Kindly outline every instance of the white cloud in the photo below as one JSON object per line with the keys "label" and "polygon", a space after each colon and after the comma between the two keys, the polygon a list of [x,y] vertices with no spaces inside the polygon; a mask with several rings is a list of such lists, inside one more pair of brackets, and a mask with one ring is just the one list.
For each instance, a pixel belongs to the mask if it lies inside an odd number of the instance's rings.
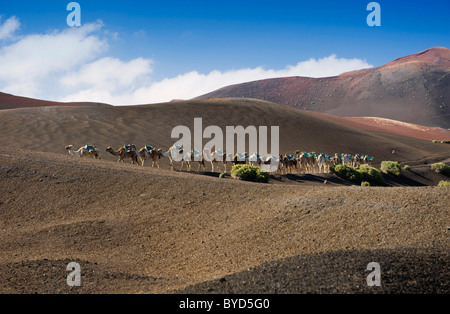
{"label": "white cloud", "polygon": [[140,58],[135,59],[128,62],[122,62],[121,60],[109,57],[105,57],[88,64],[84,64],[79,71],[70,73],[62,77],[60,81],[62,85],[73,88],[86,87],[91,89],[104,90],[119,91],[123,89],[133,88],[135,86],[139,86],[139,84],[148,83],[149,75],[152,71],[151,67],[152,61],[148,59]]}
{"label": "white cloud", "polygon": [[64,101],[87,101],[102,102],[117,105],[143,104],[169,101],[173,99],[190,99],[229,85],[269,78],[293,76],[323,77],[338,75],[344,72],[371,67],[367,62],[359,59],[349,59],[339,58],[335,55],[319,59],[312,59],[278,70],[259,67],[226,71],[213,71],[203,74],[193,71],[155,82],[151,79],[153,59],[139,58],[127,61],[107,56],[109,32],[104,30],[102,21],[85,25],[79,28],[70,28],[45,34],[33,34],[16,38],[12,36],[21,24],[14,16],[0,26],[0,38],[13,38],[12,42],[0,48],[0,91],[28,97]]}
{"label": "white cloud", "polygon": [[[196,70],[173,78],[167,78],[161,81],[152,83],[148,85],[141,84],[140,88],[131,89],[116,97],[108,97],[109,102],[113,104],[138,104],[164,102],[174,99],[190,99],[229,85],[270,78],[294,76],[319,77],[325,77],[338,75],[345,72],[372,67],[371,65],[364,61],[359,59],[350,59],[338,58],[334,55],[319,59],[312,59],[301,62],[294,66],[288,66],[284,69],[280,70],[266,70],[261,67],[235,70],[223,72],[217,71],[213,71],[208,74],[200,74]],[[65,101],[74,100],[79,101],[83,101],[96,96],[96,92],[95,88],[90,90],[85,90],[64,98]],[[106,93],[97,94],[99,96],[104,97]],[[101,98],[96,98],[95,101],[101,101]]]}
{"label": "white cloud", "polygon": [[79,66],[96,58],[102,53],[107,50],[107,42],[99,37],[93,34],[102,27],[102,23],[98,22],[93,24],[86,24],[80,28],[69,28],[60,32],[54,32],[46,34],[34,34],[23,37],[11,44],[0,49],[0,86],[2,91],[32,97],[45,97],[45,94],[52,94],[54,89],[58,89],[55,85],[55,79],[62,73],[67,73],[74,70]]}
{"label": "white cloud", "polygon": [[327,77],[339,75],[346,72],[373,67],[365,61],[357,58],[351,59],[339,58],[335,55],[331,55],[331,56],[319,59],[312,58],[306,61],[300,62],[295,66],[288,66],[286,70],[286,76],[302,76],[318,78],[321,77]]}
{"label": "white cloud", "polygon": [[18,19],[14,16],[4,22],[0,27],[0,40],[2,40],[9,39],[13,37],[15,32],[20,28],[20,23]]}

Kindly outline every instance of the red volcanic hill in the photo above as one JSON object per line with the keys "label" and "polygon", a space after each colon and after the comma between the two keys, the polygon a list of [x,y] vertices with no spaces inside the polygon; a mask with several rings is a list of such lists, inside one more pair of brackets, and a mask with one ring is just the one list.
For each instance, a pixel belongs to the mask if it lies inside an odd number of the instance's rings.
{"label": "red volcanic hill", "polygon": [[5,109],[29,108],[36,107],[43,107],[66,106],[109,106],[109,105],[97,103],[87,102],[79,102],[67,103],[48,101],[29,98],[17,96],[0,92],[0,110]]}
{"label": "red volcanic hill", "polygon": [[378,117],[397,120],[421,125],[438,127],[450,129],[450,48],[436,47],[398,59],[378,67],[345,73],[335,77],[321,78],[293,77],[269,79],[228,86],[199,97],[199,99],[223,97],[240,97],[261,99],[305,110],[347,117]]}

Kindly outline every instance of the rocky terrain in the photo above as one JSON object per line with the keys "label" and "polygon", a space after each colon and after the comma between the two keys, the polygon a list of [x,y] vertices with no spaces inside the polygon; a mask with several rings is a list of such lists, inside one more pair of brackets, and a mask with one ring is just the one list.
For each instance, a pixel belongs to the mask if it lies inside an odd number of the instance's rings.
{"label": "rocky terrain", "polygon": [[[81,159],[66,155],[18,150],[14,152],[0,148],[0,288],[1,293],[307,293],[449,293],[449,201],[447,188],[429,187],[352,187],[348,185],[315,183],[279,184],[273,178],[266,184],[235,181],[228,176],[222,179],[216,176],[141,167],[104,160]],[[68,262],[79,262],[82,274],[82,287],[69,287],[66,283]],[[382,287],[368,287],[366,266],[372,262],[379,262],[382,272]]]}

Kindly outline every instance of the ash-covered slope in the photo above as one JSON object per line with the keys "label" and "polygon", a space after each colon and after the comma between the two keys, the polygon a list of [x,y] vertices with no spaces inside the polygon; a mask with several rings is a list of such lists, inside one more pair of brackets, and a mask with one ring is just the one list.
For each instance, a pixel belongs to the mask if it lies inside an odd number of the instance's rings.
{"label": "ash-covered slope", "polygon": [[40,107],[48,107],[61,106],[65,107],[70,106],[108,106],[107,104],[87,102],[78,102],[66,103],[50,101],[36,99],[18,96],[13,95],[0,92],[0,110],[5,109],[10,109]]}

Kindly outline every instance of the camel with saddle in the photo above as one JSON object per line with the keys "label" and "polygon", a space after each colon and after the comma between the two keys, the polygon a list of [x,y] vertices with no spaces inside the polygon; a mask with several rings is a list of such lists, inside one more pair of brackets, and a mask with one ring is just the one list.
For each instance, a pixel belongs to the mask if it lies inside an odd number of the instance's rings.
{"label": "camel with saddle", "polygon": [[217,169],[220,173],[220,170],[218,164],[220,163],[222,164],[224,169],[223,173],[227,173],[227,162],[233,160],[233,156],[232,154],[228,154],[224,151],[218,149],[214,151],[210,152],[208,149],[204,149],[204,154],[206,154],[208,158],[211,163],[212,168],[212,172],[215,172],[217,166]]}
{"label": "camel with saddle", "polygon": [[[198,170],[202,167],[206,169],[205,165],[205,161],[203,155],[196,151],[190,151],[185,154],[183,146],[177,145],[173,145],[175,146],[170,147],[168,151],[164,153],[162,153],[162,157],[168,157],[170,162],[172,172],[175,168],[173,163],[176,161],[181,163],[180,172],[183,168],[184,164],[186,164],[187,171],[191,171],[192,163],[197,162],[199,163]],[[176,159],[175,156],[179,156]]]}
{"label": "camel with saddle", "polygon": [[247,152],[243,153],[239,153],[239,152],[233,156],[232,163],[234,166],[237,165],[247,164],[247,163],[249,156]]}
{"label": "camel with saddle", "polygon": [[317,164],[319,171],[319,173],[325,173],[329,172],[329,168],[331,167],[331,162],[332,164],[331,158],[323,153],[322,153],[318,155],[316,159],[317,160]]}
{"label": "camel with saddle", "polygon": [[204,171],[206,171],[205,160],[204,155],[196,150],[191,150],[193,151],[188,152],[185,157],[184,160],[186,164],[187,170],[190,172],[192,169],[192,164],[194,163],[198,163],[198,166],[197,171],[198,173],[202,167]]}
{"label": "camel with saddle", "polygon": [[113,148],[109,147],[105,150],[115,156],[117,156],[120,158],[116,161],[124,163],[125,158],[126,159],[130,159],[132,160],[132,164],[139,164],[136,150],[136,146],[133,144],[129,145],[125,145],[121,147],[116,151]]}
{"label": "camel with saddle", "polygon": [[297,160],[293,154],[287,154],[283,156],[281,154],[280,158],[280,162],[282,165],[281,169],[283,170],[284,169],[286,174],[293,173],[298,171],[298,164]]}
{"label": "camel with saddle", "polygon": [[137,153],[138,158],[141,162],[142,166],[144,166],[145,160],[152,160],[152,167],[155,167],[155,164],[160,169],[159,160],[162,156],[162,149],[157,149],[150,145],[146,145],[146,146],[140,149]]}
{"label": "camel with saddle", "polygon": [[306,173],[314,173],[317,165],[317,161],[315,153],[300,152],[298,150],[295,152],[297,157],[298,165],[297,169],[301,172]]}
{"label": "camel with saddle", "polygon": [[75,151],[73,145],[67,145],[65,149],[67,150],[70,155],[77,157],[84,157],[97,159],[101,159],[100,153],[98,149],[95,146],[91,145],[87,145],[80,148],[79,150]]}
{"label": "camel with saddle", "polygon": [[[179,155],[183,154],[183,147],[178,145],[173,145],[175,146],[170,147],[168,151],[162,154],[162,157],[168,157],[169,159],[170,165],[172,172],[174,169],[174,163],[175,161],[173,157],[174,156],[178,154]],[[181,157],[180,163],[181,161],[181,164],[180,171],[183,165],[183,161]]]}

